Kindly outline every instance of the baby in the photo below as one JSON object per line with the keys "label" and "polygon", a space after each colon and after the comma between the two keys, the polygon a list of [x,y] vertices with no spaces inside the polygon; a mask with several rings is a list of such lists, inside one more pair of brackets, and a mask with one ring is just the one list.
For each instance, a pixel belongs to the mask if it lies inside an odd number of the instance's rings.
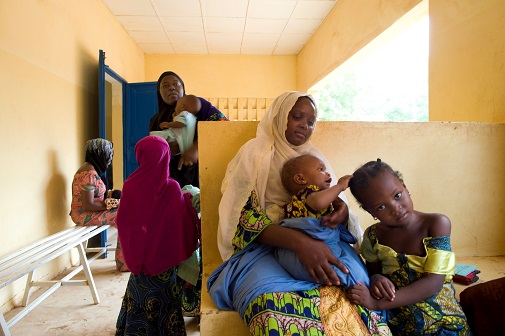
{"label": "baby", "polygon": [[164,122],[160,123],[161,131],[151,131],[150,135],[160,136],[169,142],[177,141],[179,147],[180,153],[182,153],[193,144],[195,133],[196,121],[197,119],[196,114],[201,110],[201,101],[197,96],[189,94],[181,97],[176,104],[172,122]]}
{"label": "baby", "polygon": [[[358,282],[369,284],[369,278],[363,262],[350,244],[356,243],[356,239],[350,233],[345,226],[340,224],[336,227],[326,227],[323,223],[321,218],[334,210],[332,204],[347,187],[352,175],[347,175],[340,178],[336,185],[331,186],[332,178],[326,170],[326,166],[322,160],[312,155],[302,155],[286,161],[281,172],[281,180],[285,189],[292,195],[291,201],[284,206],[286,219],[278,224],[299,230],[316,239],[323,240],[328,246],[334,255],[342,261],[349,270],[348,274],[343,273],[339,268],[333,267],[340,279],[342,285],[349,286]],[[299,260],[295,252],[287,249],[277,249],[275,255],[278,261],[296,280],[314,281]]]}

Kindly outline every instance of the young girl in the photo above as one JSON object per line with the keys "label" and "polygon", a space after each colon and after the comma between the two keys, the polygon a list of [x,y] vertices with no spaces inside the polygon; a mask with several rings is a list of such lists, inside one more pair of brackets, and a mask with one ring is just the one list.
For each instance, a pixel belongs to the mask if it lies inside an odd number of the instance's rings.
{"label": "young girl", "polygon": [[169,176],[170,152],[168,142],[157,136],[148,136],[141,139],[135,146],[135,153],[139,166],[124,182],[121,200],[117,214],[117,226],[119,239],[123,248],[125,260],[131,272],[116,324],[116,336],[125,335],[186,335],[183,313],[183,292],[185,284],[178,274],[178,267],[192,255],[199,245],[200,222],[192,205],[190,193],[183,193],[177,181]]}
{"label": "young girl", "polygon": [[450,245],[451,222],[445,215],[434,213],[425,213],[414,210],[410,195],[399,172],[393,170],[390,166],[378,159],[367,163],[355,171],[349,185],[351,192],[364,209],[379,221],[366,230],[361,248],[362,255],[366,261],[371,279],[370,289],[361,284],[351,286],[348,291],[348,297],[353,303],[377,310],[388,309],[388,322],[394,335],[423,335],[427,334],[448,335],[471,335],[464,313],[455,297],[455,291],[452,281],[455,265],[455,257]]}

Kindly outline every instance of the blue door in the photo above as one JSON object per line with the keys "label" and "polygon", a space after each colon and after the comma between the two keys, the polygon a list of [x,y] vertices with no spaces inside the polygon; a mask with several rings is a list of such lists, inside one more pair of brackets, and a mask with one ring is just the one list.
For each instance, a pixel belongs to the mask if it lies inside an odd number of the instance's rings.
{"label": "blue door", "polygon": [[[105,63],[105,52],[99,49],[98,80],[99,114],[99,132],[98,136],[102,138],[107,138],[106,133],[106,82],[111,83],[116,83],[122,86],[122,93],[123,109],[122,113],[123,127],[123,173],[125,179],[138,167],[134,152],[134,148],[137,141],[148,134],[149,119],[157,112],[157,105],[156,82],[132,83],[128,83],[108,66]],[[107,239],[107,230],[100,234],[99,242],[91,242],[90,247],[105,246]]]}
{"label": "blue door", "polygon": [[126,84],[126,96],[124,101],[123,114],[123,142],[124,180],[138,167],[135,156],[134,149],[136,143],[142,138],[148,135],[148,130],[150,118],[157,113],[157,82],[144,82],[142,83],[134,83]]}

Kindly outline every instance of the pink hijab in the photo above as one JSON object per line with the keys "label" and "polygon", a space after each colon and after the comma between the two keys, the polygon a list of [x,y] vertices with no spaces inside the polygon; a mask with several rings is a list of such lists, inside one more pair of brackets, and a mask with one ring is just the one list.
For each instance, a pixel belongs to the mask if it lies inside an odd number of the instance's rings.
{"label": "pink hijab", "polygon": [[169,177],[170,150],[166,141],[160,137],[154,136],[146,136],[135,145],[135,154],[139,166],[127,179],[124,184],[116,221],[120,242],[126,263],[133,274],[156,275],[172,267],[189,258],[193,251],[198,248],[199,228],[200,223],[195,211],[191,204],[189,193],[183,194],[179,185],[175,180]]}

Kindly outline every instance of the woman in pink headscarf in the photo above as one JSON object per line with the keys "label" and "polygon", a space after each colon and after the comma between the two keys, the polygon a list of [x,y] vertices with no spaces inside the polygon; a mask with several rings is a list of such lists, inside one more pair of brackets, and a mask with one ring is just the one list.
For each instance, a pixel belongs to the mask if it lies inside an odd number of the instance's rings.
{"label": "woman in pink headscarf", "polygon": [[132,273],[128,283],[116,327],[116,335],[186,335],[181,305],[181,291],[183,283],[177,276],[178,265],[189,258],[198,247],[200,225],[196,212],[192,206],[190,193],[182,193],[179,183],[169,177],[170,150],[166,140],[156,136],[149,136],[140,140],[135,147],[135,153],[139,166],[125,181],[117,217],[117,225],[119,237],[126,263]]}

